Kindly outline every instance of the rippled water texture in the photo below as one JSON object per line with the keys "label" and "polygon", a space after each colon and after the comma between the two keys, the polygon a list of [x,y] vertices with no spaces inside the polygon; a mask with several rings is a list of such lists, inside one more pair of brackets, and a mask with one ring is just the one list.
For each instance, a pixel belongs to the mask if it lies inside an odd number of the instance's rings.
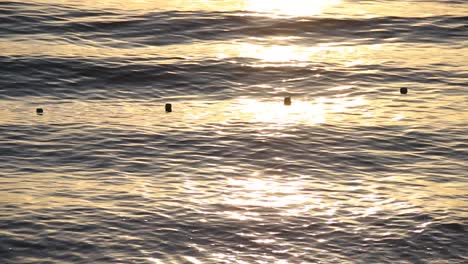
{"label": "rippled water texture", "polygon": [[[96,1],[39,0],[35,1],[0,1],[0,263],[396,263],[468,263],[468,30],[467,1],[363,1],[343,0],[321,1],[269,0],[185,1],[114,0]],[[285,96],[292,96],[292,106],[282,105]],[[174,111],[166,114],[164,103],[171,103]],[[406,95],[400,94],[400,87],[409,87]],[[36,115],[36,108],[44,108],[43,115]]]}

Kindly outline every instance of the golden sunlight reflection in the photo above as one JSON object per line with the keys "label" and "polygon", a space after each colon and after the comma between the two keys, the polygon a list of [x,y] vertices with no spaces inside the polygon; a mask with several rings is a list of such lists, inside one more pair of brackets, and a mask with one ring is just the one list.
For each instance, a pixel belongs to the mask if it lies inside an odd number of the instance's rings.
{"label": "golden sunlight reflection", "polygon": [[[328,119],[335,120],[343,120],[344,116],[340,116],[340,113],[350,113],[357,110],[357,108],[366,105],[366,100],[362,97],[349,98],[345,97],[337,97],[331,98],[319,97],[312,100],[294,100],[291,106],[283,106],[282,102],[272,101],[260,101],[252,99],[243,99],[239,100],[241,107],[239,113],[243,118],[255,123],[264,123],[264,125],[270,124],[271,127],[293,125],[314,125],[326,123]],[[352,118],[350,115],[348,118]]]}
{"label": "golden sunlight reflection", "polygon": [[[230,100],[210,101],[187,97],[174,97],[164,99],[173,103],[174,112],[167,114],[164,110],[164,102],[134,102],[114,100],[68,102],[60,104],[54,104],[42,99],[31,97],[23,102],[2,100],[0,110],[0,124],[14,125],[19,124],[33,125],[42,124],[82,123],[91,126],[99,126],[104,123],[110,126],[130,128],[153,131],[161,131],[177,128],[204,129],[208,126],[221,126],[232,123],[243,122],[251,124],[245,129],[256,129],[261,130],[274,129],[280,132],[284,128],[292,126],[314,126],[324,124],[348,125],[353,126],[384,125],[401,123],[423,125],[432,125],[436,122],[443,123],[464,123],[468,114],[462,113],[455,114],[445,105],[450,104],[450,100],[440,100],[436,102],[421,101],[419,105],[429,109],[438,109],[438,111],[412,111],[410,105],[403,107],[392,107],[402,102],[385,99],[375,99],[371,100],[362,95],[354,96],[341,90],[351,86],[339,86],[328,89],[335,95],[311,98],[303,97],[293,97],[291,106],[284,106],[282,97],[274,96],[268,100],[260,100],[252,98],[239,98]],[[45,113],[41,116],[36,116],[34,109],[39,105],[44,108]],[[284,93],[281,87],[276,87],[278,93]],[[215,133],[224,133],[220,130]]]}
{"label": "golden sunlight reflection", "polygon": [[[76,56],[88,58],[95,58],[144,59],[153,64],[174,64],[190,62],[212,58],[235,64],[245,64],[251,67],[264,67],[273,64],[277,67],[279,63],[284,66],[307,66],[312,63],[317,65],[324,64],[336,64],[351,67],[362,65],[391,63],[395,61],[401,61],[401,66],[418,67],[422,64],[438,63],[442,61],[449,61],[460,64],[465,64],[465,57],[459,55],[468,52],[468,48],[448,49],[441,47],[426,48],[422,49],[416,46],[410,47],[395,43],[360,45],[348,45],[341,43],[328,42],[310,46],[292,45],[289,37],[282,38],[278,37],[235,42],[222,42],[178,44],[164,46],[150,45],[128,48],[104,47],[98,42],[87,45],[79,45],[54,41],[54,36],[44,36],[45,40],[24,40],[20,38],[0,39],[0,49],[4,56],[44,56],[63,57]],[[249,62],[243,61],[244,58],[256,59]],[[10,44],[15,41],[15,45]]]}
{"label": "golden sunlight reflection", "polygon": [[327,118],[335,119],[341,113],[356,111],[361,106],[366,105],[366,100],[361,97],[333,97],[329,98],[321,97],[309,100],[303,99],[294,99],[291,106],[284,106],[282,98],[275,97],[275,101],[264,101],[243,98],[226,101],[206,101],[188,100],[180,103],[181,98],[174,98],[174,112],[168,114],[163,111],[164,103],[110,102],[101,101],[97,102],[73,102],[49,105],[45,102],[41,104],[45,109],[45,114],[39,117],[30,111],[36,106],[26,103],[5,101],[0,109],[0,124],[7,123],[58,123],[83,122],[89,125],[106,123],[110,125],[138,127],[148,129],[166,129],[189,126],[195,129],[208,124],[223,124],[231,122],[250,122],[255,127],[269,125],[280,127],[294,125],[315,125],[327,122]]}
{"label": "golden sunlight reflection", "polygon": [[287,124],[311,124],[309,125],[324,123],[326,122],[326,110],[324,104],[316,104],[304,101],[296,101],[290,106],[283,106],[281,102],[264,102],[251,99],[245,99],[240,101],[240,105],[244,106],[240,109],[240,113],[253,122],[258,122],[276,124],[284,125]]}
{"label": "golden sunlight reflection", "polygon": [[[348,192],[341,187],[331,184],[325,188],[330,189],[330,192],[324,193],[320,191],[316,192],[307,192],[304,188],[310,189],[317,185],[324,189],[324,183],[316,183],[304,181],[300,178],[285,180],[280,177],[271,177],[254,172],[249,178],[241,179],[226,178],[226,185],[227,191],[219,198],[223,204],[238,207],[255,207],[272,208],[279,210],[279,214],[286,217],[318,213],[327,218],[329,223],[338,222],[351,222],[357,219],[377,214],[382,211],[409,210],[423,210],[427,208],[433,210],[440,207],[440,204],[429,205],[421,202],[424,197],[433,196],[435,192],[441,194],[437,199],[443,204],[458,208],[466,206],[466,202],[460,201],[453,204],[453,200],[442,194],[448,194],[457,195],[463,193],[462,186],[446,186],[442,184],[431,182],[422,182],[418,190],[408,187],[402,187],[401,193],[391,191],[382,193],[379,189],[383,183],[369,184],[364,182],[355,187],[364,195],[358,195],[351,201],[347,199],[336,198],[342,196],[346,196]],[[263,215],[260,210],[228,211],[218,213],[226,218],[242,221],[263,221]],[[352,214],[343,214],[338,211],[350,207],[354,208]],[[400,176],[400,180],[405,181],[413,176]],[[376,181],[370,177],[369,181]],[[407,196],[407,192],[413,193]]]}
{"label": "golden sunlight reflection", "polygon": [[[238,56],[241,57],[254,58],[263,61],[263,62],[299,64],[305,62],[329,61],[335,63],[340,62],[349,67],[355,66],[360,64],[364,64],[368,61],[364,59],[364,54],[370,50],[376,50],[380,49],[380,45],[372,45],[356,47],[354,46],[336,46],[332,43],[323,44],[316,46],[309,47],[294,45],[261,45],[249,43],[241,43],[238,47]],[[230,57],[231,55],[227,54],[218,56]],[[257,67],[266,66],[263,64],[258,64]]]}
{"label": "golden sunlight reflection", "polygon": [[[155,56],[160,58],[153,63],[179,63],[186,60],[192,60],[205,59],[209,57],[220,59],[252,58],[262,61],[254,65],[262,67],[262,62],[281,63],[304,63],[315,62],[342,63],[351,66],[368,63],[378,63],[378,56],[386,55],[378,52],[383,47],[379,44],[354,46],[339,46],[335,43],[328,43],[312,46],[290,45],[283,43],[289,41],[281,38],[266,39],[266,44],[256,44],[247,42],[233,43],[217,43],[177,44],[165,46],[150,46],[136,47],[129,49],[125,48],[103,47],[97,43],[89,43],[89,45],[80,45],[50,41],[44,41],[34,40],[22,41],[18,39],[0,40],[0,48],[5,56],[24,56],[30,54],[45,56],[74,56],[100,58],[116,57],[123,58],[140,58],[151,59]],[[11,41],[16,41],[15,45],[11,46]]]}
{"label": "golden sunlight reflection", "polygon": [[238,206],[251,206],[274,207],[276,208],[292,206],[293,205],[297,206],[307,202],[307,197],[300,194],[300,190],[303,184],[299,181],[283,182],[273,179],[250,178],[245,180],[228,179],[228,184],[232,190],[233,193],[235,193],[235,197],[227,196],[223,203]]}
{"label": "golden sunlight reflection", "polygon": [[29,0],[28,2],[48,4],[71,5],[87,9],[113,9],[126,11],[143,12],[166,11],[170,10],[187,11],[215,11],[224,12],[247,11],[253,12],[264,15],[308,16],[317,15],[329,12],[335,15],[360,16],[402,16],[415,17],[426,16],[430,14],[434,15],[457,14],[462,16],[466,13],[465,9],[461,8],[457,5],[450,5],[440,1],[432,1],[420,2],[416,5],[410,1],[403,2],[381,1],[353,1],[331,0],[217,0],[203,0],[199,1],[187,0],[128,0],[124,1],[120,0],[103,0],[99,1],[91,0],[72,1],[68,0]]}
{"label": "golden sunlight reflection", "polygon": [[248,11],[264,13],[268,13],[276,15],[301,16],[309,16],[316,15],[321,13],[327,8],[340,3],[340,0],[287,0],[289,1],[281,0],[247,0],[245,3],[246,7],[244,8]]}
{"label": "golden sunlight reflection", "polygon": [[160,10],[170,10],[193,11],[203,10],[206,11],[246,11],[264,14],[273,15],[300,16],[308,16],[321,14],[328,8],[339,4],[342,0],[291,0],[287,1],[283,0],[205,0],[201,1],[179,0],[164,0],[160,1],[142,0],[129,0],[125,1],[113,0],[94,1],[88,0],[76,1],[75,3],[65,0],[32,0],[33,2],[50,4],[52,2],[63,4],[71,4],[82,7],[89,8],[132,10],[145,10],[149,11]]}
{"label": "golden sunlight reflection", "polygon": [[[228,100],[200,100],[194,97],[186,96],[165,98],[164,102],[160,101],[146,102],[117,100],[87,101],[73,101],[57,104],[37,97],[29,97],[22,101],[2,100],[0,108],[0,125],[36,125],[80,123],[90,126],[99,126],[104,123],[111,127],[152,131],[160,131],[189,128],[193,130],[206,129],[206,126],[217,127],[239,122],[250,123],[245,129],[252,129],[272,133],[271,128],[280,133],[287,132],[286,128],[293,126],[315,126],[323,124],[358,127],[363,126],[382,126],[402,123],[421,126],[438,124],[463,124],[466,120],[468,114],[463,112],[455,114],[448,105],[453,102],[448,98],[432,101],[419,100],[419,110],[415,112],[410,103],[405,106],[394,107],[403,103],[404,98],[394,99],[385,98],[371,99],[363,95],[352,95],[347,90],[351,85],[332,87],[328,89],[329,96],[315,97],[293,97],[291,106],[283,106],[283,98],[276,96],[263,100],[251,98],[240,98]],[[173,102],[174,113],[166,114],[163,107],[165,102]],[[43,116],[37,116],[34,109],[39,106],[43,107],[45,112]],[[287,89],[279,85],[273,88],[278,93],[287,93]],[[227,133],[221,129],[216,129],[216,133]],[[431,111],[424,111],[420,109],[431,109]]]}

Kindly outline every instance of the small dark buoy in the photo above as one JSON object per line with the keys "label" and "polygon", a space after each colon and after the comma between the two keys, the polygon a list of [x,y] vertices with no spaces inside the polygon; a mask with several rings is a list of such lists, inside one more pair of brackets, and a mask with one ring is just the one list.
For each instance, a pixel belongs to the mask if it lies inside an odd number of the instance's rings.
{"label": "small dark buoy", "polygon": [[288,105],[287,106],[291,105],[291,97],[285,97],[284,100],[284,105]]}
{"label": "small dark buoy", "polygon": [[402,88],[400,88],[400,93],[403,94],[407,94],[408,93],[408,89],[404,87]]}
{"label": "small dark buoy", "polygon": [[165,111],[168,112],[172,112],[172,105],[170,103],[166,103],[165,106]]}
{"label": "small dark buoy", "polygon": [[36,111],[36,113],[40,115],[44,113],[44,110],[41,108],[37,108]]}

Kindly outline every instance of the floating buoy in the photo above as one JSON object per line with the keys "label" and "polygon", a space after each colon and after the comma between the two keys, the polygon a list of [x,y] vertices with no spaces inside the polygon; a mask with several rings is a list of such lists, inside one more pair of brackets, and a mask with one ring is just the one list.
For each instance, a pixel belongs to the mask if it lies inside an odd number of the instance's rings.
{"label": "floating buoy", "polygon": [[172,112],[172,105],[170,103],[166,103],[165,106],[165,111],[168,112]]}
{"label": "floating buoy", "polygon": [[403,94],[407,94],[408,93],[408,89],[404,87],[402,88],[400,88],[400,93]]}
{"label": "floating buoy", "polygon": [[287,106],[291,105],[291,97],[285,97],[284,100],[284,105],[288,105]]}
{"label": "floating buoy", "polygon": [[44,113],[44,110],[41,108],[36,108],[36,113],[40,115]]}

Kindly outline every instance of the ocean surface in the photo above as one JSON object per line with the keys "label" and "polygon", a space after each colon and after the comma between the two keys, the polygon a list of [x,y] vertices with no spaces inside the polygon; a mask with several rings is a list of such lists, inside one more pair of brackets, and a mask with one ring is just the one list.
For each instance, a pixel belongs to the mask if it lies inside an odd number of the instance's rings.
{"label": "ocean surface", "polygon": [[[353,0],[310,1],[209,0],[201,1],[112,0],[94,1],[42,0],[0,1],[0,263],[242,263],[411,263],[456,264],[468,263],[468,2],[464,0],[357,1]],[[173,113],[164,112],[165,103],[172,103]],[[283,105],[283,97],[291,97],[292,105]],[[402,87],[408,87],[408,94],[399,94]],[[36,114],[36,108],[44,108],[43,115]]]}

